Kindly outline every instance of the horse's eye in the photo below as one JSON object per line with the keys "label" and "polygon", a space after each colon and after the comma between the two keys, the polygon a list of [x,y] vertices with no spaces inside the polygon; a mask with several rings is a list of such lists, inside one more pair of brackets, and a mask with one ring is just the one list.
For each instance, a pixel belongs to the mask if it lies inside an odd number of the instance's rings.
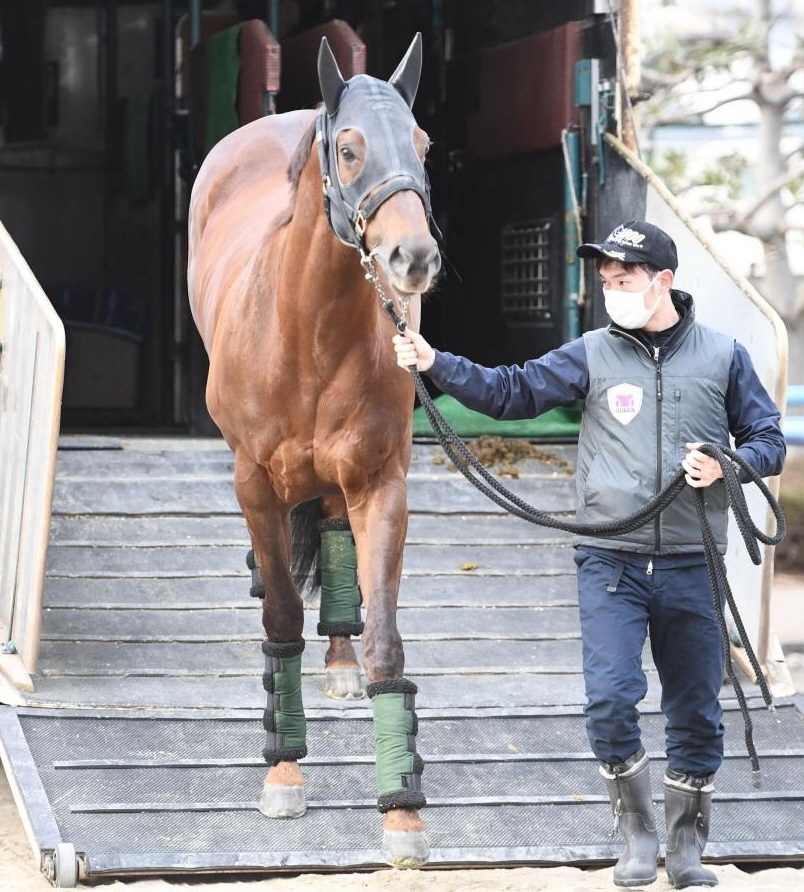
{"label": "horse's eye", "polygon": [[356,155],[352,149],[348,146],[344,146],[340,148],[340,155],[343,160],[348,163],[354,162],[356,159]]}

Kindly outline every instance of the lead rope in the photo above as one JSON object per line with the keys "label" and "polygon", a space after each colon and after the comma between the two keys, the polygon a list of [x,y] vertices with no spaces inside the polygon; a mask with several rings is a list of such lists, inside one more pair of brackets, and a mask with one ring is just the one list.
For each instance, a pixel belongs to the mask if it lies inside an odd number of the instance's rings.
{"label": "lead rope", "polygon": [[[609,537],[631,532],[658,516],[687,486],[683,469],[656,495],[639,510],[621,519],[597,524],[580,524],[537,510],[508,489],[484,467],[437,409],[414,365],[410,371],[420,401],[438,442],[456,467],[480,492],[508,512],[532,523],[576,534]],[[768,545],[778,545],[786,535],[786,522],[780,505],[756,471],[733,450],[713,444],[702,444],[699,451],[716,459],[722,469],[728,502],[752,562],[758,566],[762,559],[758,541]],[[747,634],[728,582],[726,567],[705,512],[704,496],[701,489],[695,488],[694,501],[701,529],[715,615],[719,627],[727,672],[734,687],[744,723],[746,747],[750,758],[754,785],[759,786],[761,781],[758,755],[753,740],[753,726],[745,696],[731,660],[729,636],[722,601],[727,602],[764,701],[771,712],[775,711],[772,696]],[[776,534],[770,537],[755,525],[749,511],[735,465],[742,468],[763,494],[776,519]],[[383,307],[401,334],[406,329],[406,319],[398,315],[382,290],[368,256],[373,278],[366,263],[367,277],[377,289]]]}
{"label": "lead rope", "polygon": [[400,298],[401,315],[396,313],[393,303],[386,295],[376,270],[373,258],[375,251],[366,253],[361,238],[358,244],[358,249],[360,253],[360,260],[365,272],[365,277],[373,286],[384,311],[390,315],[400,333],[405,332],[407,315],[409,309],[410,297]]}

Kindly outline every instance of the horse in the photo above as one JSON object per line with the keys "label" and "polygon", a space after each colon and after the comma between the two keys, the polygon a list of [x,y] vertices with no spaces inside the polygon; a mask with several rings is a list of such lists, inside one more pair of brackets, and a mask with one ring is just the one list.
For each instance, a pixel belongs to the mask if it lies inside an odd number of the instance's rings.
{"label": "horse", "polygon": [[416,750],[415,684],[404,676],[404,652],[396,618],[407,518],[406,478],[412,446],[413,382],[395,363],[392,341],[394,316],[418,328],[422,296],[436,281],[442,261],[433,228],[425,160],[429,139],[411,113],[422,66],[421,34],[417,34],[388,82],[361,73],[345,81],[325,37],[320,45],[317,68],[323,102],[319,107],[266,116],[227,135],[206,156],[193,186],[189,210],[188,291],[192,315],[209,357],[206,405],[234,456],[234,489],[252,541],[248,561],[262,605],[267,769],[259,799],[260,811],[269,818],[300,817],[306,809],[305,780],[297,761],[308,753],[301,681],[305,580],[320,579],[322,612],[318,632],[330,639],[324,662],[331,696],[361,697],[353,682],[361,675],[351,636],[361,633],[362,661],[373,713],[377,807],[383,815],[381,853],[395,867],[421,867],[430,855],[420,810],[426,802],[421,790],[422,761]]}

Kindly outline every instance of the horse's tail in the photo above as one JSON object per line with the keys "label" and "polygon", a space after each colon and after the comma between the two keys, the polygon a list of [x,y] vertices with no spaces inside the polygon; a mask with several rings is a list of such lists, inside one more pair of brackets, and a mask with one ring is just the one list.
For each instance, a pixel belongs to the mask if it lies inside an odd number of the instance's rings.
{"label": "horse's tail", "polygon": [[311,595],[319,588],[321,583],[320,560],[321,538],[317,523],[324,517],[319,498],[299,504],[291,510],[292,547],[291,572],[295,585],[300,593]]}

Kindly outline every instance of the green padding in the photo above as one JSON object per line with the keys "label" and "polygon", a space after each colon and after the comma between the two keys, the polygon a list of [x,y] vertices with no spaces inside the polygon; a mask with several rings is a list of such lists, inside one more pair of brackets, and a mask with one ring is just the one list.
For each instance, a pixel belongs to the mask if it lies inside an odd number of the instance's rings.
{"label": "green padding", "polygon": [[[515,437],[534,439],[571,439],[577,437],[580,428],[581,414],[580,405],[554,408],[534,419],[511,421],[499,421],[467,408],[463,406],[453,398],[445,394],[436,398],[434,402],[440,413],[460,437],[490,436]],[[413,435],[419,437],[431,437],[435,434],[421,405],[413,411]]]}
{"label": "green padding", "polygon": [[414,718],[413,710],[405,708],[406,695],[402,693],[377,694],[372,700],[374,723],[376,763],[376,778],[378,797],[406,789],[402,777],[413,772],[414,764],[414,753],[410,747],[410,742],[413,738]]}
{"label": "green padding", "polygon": [[221,139],[239,127],[239,122],[236,109],[238,82],[240,68],[239,53],[239,37],[242,24],[238,24],[212,36],[205,45],[206,83],[206,115],[204,139],[204,148],[206,153]]}
{"label": "green padding", "polygon": [[321,532],[321,557],[320,561],[321,577],[320,619],[322,623],[346,624],[359,622],[361,618],[360,610],[361,596],[357,582],[357,562],[354,540],[350,530],[327,530]]}
{"label": "green padding", "polygon": [[275,732],[282,734],[282,749],[294,749],[306,746],[306,722],[302,700],[301,679],[301,654],[291,657],[282,657],[281,662],[281,669],[273,675],[273,691],[276,698],[278,694],[278,708],[274,715]]}

